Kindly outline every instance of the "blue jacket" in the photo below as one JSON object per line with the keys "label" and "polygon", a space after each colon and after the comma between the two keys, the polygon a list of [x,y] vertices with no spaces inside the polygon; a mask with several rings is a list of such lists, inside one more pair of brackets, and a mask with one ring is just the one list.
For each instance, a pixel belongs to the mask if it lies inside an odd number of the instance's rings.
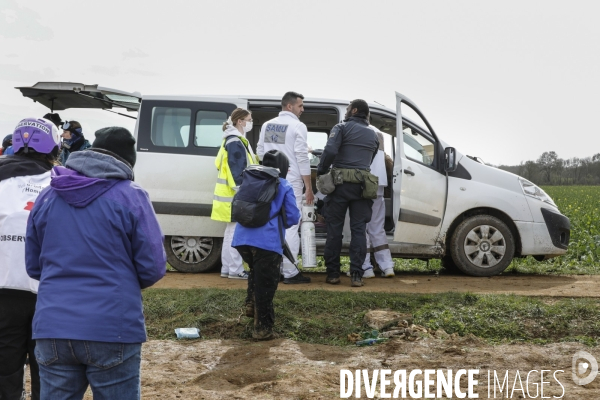
{"label": "blue jacket", "polygon": [[91,145],[88,140],[87,140],[82,136],[79,137],[66,142],[70,142],[71,147],[69,148],[63,146],[59,155],[59,160],[61,165],[65,165],[70,155],[78,151],[82,151],[87,149],[91,147]]}
{"label": "blue jacket", "polygon": [[164,276],[166,269],[166,258],[163,246],[163,237],[147,193],[138,185],[132,181],[133,173],[129,167],[112,156],[92,150],[71,153],[66,167],[54,167],[51,185],[41,192],[30,214],[26,236],[26,269],[30,277],[40,281],[36,310],[33,321],[33,339],[53,338],[125,343],[139,343],[146,340],[145,323],[143,314],[141,290],[152,285]]}
{"label": "blue jacket", "polygon": [[[297,224],[300,218],[300,212],[297,207],[293,189],[286,179],[279,178],[280,182],[279,188],[276,196],[271,204],[271,217],[275,217],[270,219],[268,223],[261,227],[253,228],[247,228],[238,223],[236,226],[234,236],[232,242],[232,247],[247,245],[275,252],[279,254],[283,254],[283,244],[281,241],[281,233],[285,236],[285,229]],[[281,216],[276,216],[281,211],[282,205],[284,205],[287,223],[283,224]],[[279,224],[281,224],[281,231]]]}

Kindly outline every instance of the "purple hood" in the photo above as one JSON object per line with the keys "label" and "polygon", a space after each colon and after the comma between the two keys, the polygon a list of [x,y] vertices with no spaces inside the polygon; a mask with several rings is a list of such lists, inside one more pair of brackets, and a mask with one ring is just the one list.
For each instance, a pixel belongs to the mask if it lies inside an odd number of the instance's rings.
{"label": "purple hood", "polygon": [[72,206],[82,208],[88,205],[120,181],[132,179],[133,173],[130,168],[120,161],[109,155],[88,150],[72,153],[65,167],[59,166],[53,168],[51,186],[59,196]]}

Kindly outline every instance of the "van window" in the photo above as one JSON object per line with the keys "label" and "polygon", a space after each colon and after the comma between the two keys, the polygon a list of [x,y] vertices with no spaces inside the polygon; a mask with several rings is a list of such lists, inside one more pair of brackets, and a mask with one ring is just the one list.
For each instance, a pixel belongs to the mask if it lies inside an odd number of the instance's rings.
{"label": "van window", "polygon": [[430,166],[433,164],[434,156],[434,145],[431,141],[409,126],[404,125],[403,130],[403,145],[404,153],[406,157],[423,164]]}
{"label": "van window", "polygon": [[[307,142],[309,147],[309,151],[314,150],[322,150],[324,149],[328,139],[328,133],[325,131],[307,131]],[[316,166],[319,164],[320,158],[316,156],[309,152],[309,160],[311,166]]]}
{"label": "van window", "polygon": [[373,111],[370,116],[370,124],[375,127],[383,133],[384,141],[384,152],[388,155],[393,158],[395,154],[395,146],[396,124],[396,119],[388,115],[379,114]]}
{"label": "van window", "polygon": [[187,147],[189,143],[189,128],[191,124],[191,109],[185,108],[163,107],[153,107],[152,111],[151,126],[151,139],[153,144],[157,146],[174,147]]}
{"label": "van window", "polygon": [[226,113],[222,111],[209,111],[199,110],[196,115],[195,145],[201,147],[220,147],[223,139],[223,133],[222,126],[228,117]]}

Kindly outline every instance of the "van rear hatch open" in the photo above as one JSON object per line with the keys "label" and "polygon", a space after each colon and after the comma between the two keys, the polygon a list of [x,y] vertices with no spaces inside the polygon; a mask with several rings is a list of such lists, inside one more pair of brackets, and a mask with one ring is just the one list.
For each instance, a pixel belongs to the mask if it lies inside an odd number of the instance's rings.
{"label": "van rear hatch open", "polygon": [[80,83],[66,82],[40,82],[30,87],[17,87],[25,97],[31,98],[34,102],[38,102],[49,108],[52,112],[72,108],[105,109],[120,108],[124,108],[128,111],[138,111],[141,101],[141,95],[138,91],[132,93],[103,87],[96,85],[85,85]]}

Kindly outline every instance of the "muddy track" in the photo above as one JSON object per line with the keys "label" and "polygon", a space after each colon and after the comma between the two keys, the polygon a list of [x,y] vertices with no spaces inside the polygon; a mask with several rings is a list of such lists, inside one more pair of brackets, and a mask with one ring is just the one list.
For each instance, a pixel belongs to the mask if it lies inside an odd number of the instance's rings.
{"label": "muddy track", "polygon": [[[318,290],[411,293],[467,292],[482,294],[512,294],[532,296],[565,297],[589,297],[600,298],[600,276],[596,275],[547,276],[537,275],[504,275],[487,278],[480,278],[455,275],[397,274],[393,279],[385,279],[378,277],[366,280],[365,286],[360,288],[350,288],[350,278],[343,276],[341,284],[337,285],[325,284],[325,273],[305,273],[306,276],[310,276],[313,281],[309,284],[298,284],[294,285],[280,284],[278,290]],[[182,289],[201,288],[242,289],[246,288],[246,281],[222,278],[218,272],[212,273],[194,274],[174,272],[167,272],[166,276],[153,287],[158,288],[171,288]]]}

